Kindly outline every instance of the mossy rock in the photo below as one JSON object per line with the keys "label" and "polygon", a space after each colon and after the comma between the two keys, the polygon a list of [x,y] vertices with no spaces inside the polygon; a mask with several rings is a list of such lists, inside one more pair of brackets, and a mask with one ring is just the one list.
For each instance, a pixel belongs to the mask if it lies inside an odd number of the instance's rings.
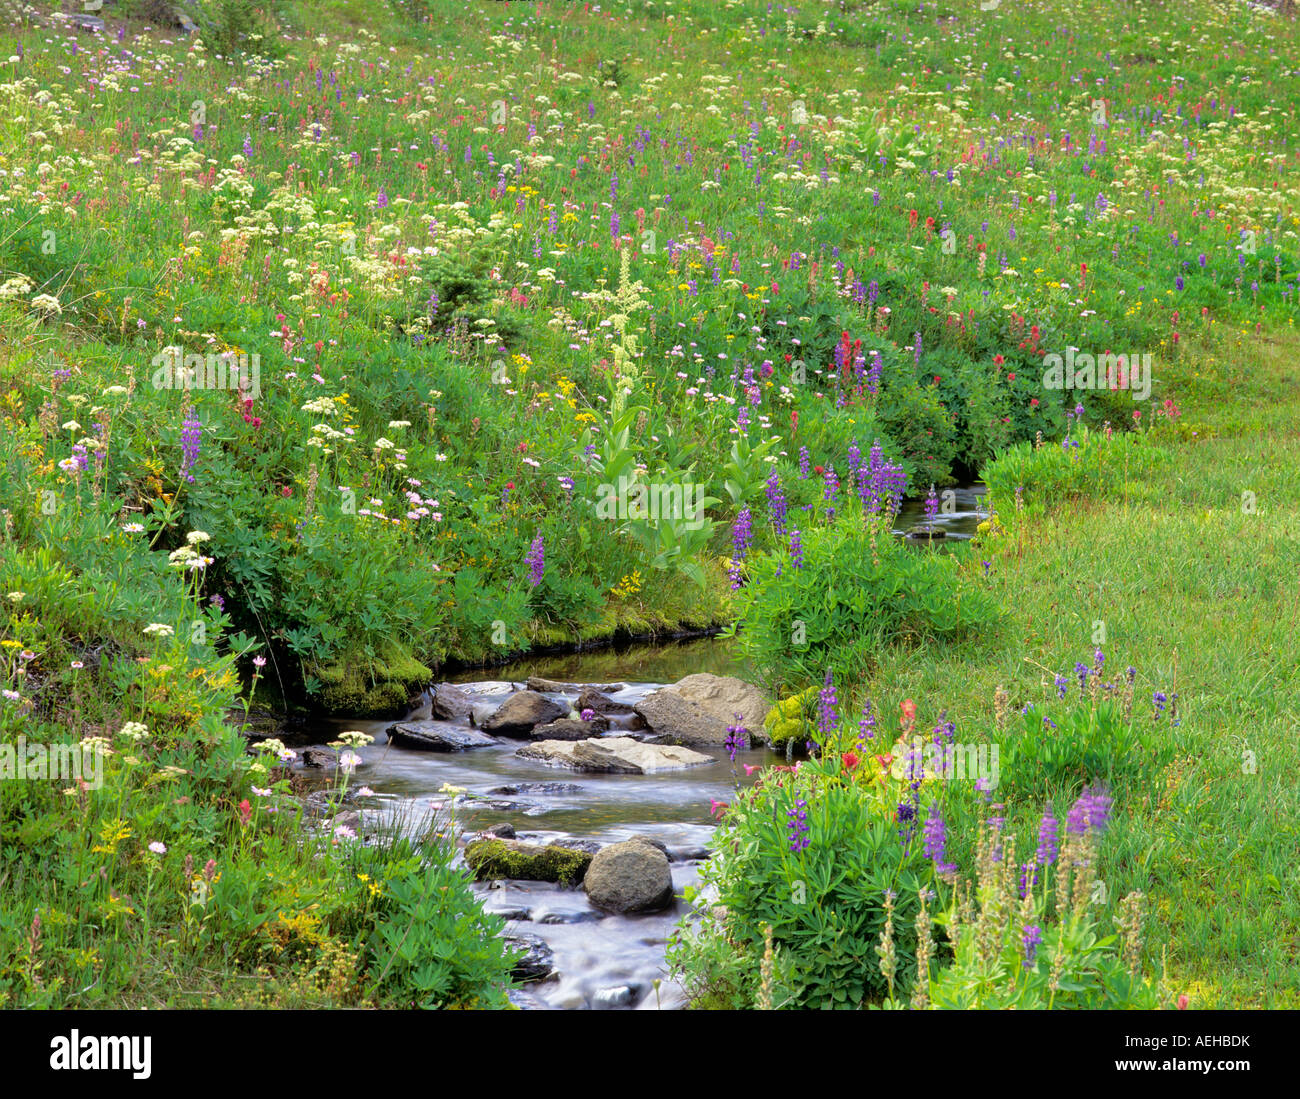
{"label": "mossy rock", "polygon": [[819,688],[814,686],[780,701],[769,711],[764,721],[764,728],[770,743],[773,747],[808,734],[811,707],[819,695]]}
{"label": "mossy rock", "polygon": [[411,701],[432,680],[432,671],[400,646],[391,643],[375,660],[345,656],[310,669],[321,685],[316,700],[325,712],[365,719],[404,716]]}
{"label": "mossy rock", "polygon": [[465,859],[478,881],[506,879],[552,882],[573,887],[582,881],[594,856],[589,852],[551,845],[539,846],[498,839],[473,841],[465,847]]}

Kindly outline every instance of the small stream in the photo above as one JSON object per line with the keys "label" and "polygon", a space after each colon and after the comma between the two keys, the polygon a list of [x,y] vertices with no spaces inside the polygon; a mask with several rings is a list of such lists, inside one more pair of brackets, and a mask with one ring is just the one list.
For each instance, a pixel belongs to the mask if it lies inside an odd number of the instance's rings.
{"label": "small stream", "polygon": [[[520,841],[543,844],[558,840],[594,841],[602,846],[639,836],[661,842],[669,851],[676,903],[667,912],[642,915],[609,915],[592,907],[582,889],[528,881],[475,884],[488,910],[508,918],[507,932],[536,936],[551,950],[555,976],[529,985],[515,999],[519,1006],[537,1008],[679,1008],[685,1003],[681,988],[669,980],[664,957],[667,939],[688,908],[679,898],[686,886],[698,882],[700,862],[708,856],[713,834],[711,800],[730,801],[736,785],[755,782],[743,769],[777,761],[765,748],[738,751],[734,768],[722,748],[694,747],[716,761],[711,765],[647,775],[578,772],[517,756],[525,741],[502,738],[492,747],[450,753],[415,750],[389,744],[386,731],[393,721],[325,720],[320,730],[322,744],[348,728],[371,734],[376,742],[358,751],[362,760],[349,787],[369,787],[375,794],[361,803],[368,813],[416,816],[449,806],[444,784],[465,788],[470,796],[455,797],[454,810],[462,841],[501,821],[512,824]],[[724,641],[704,640],[673,645],[641,646],[523,662],[493,670],[494,680],[475,679],[471,674],[449,677],[479,702],[495,706],[523,687],[530,674],[570,682],[625,685],[608,697],[632,705],[654,689],[700,670],[729,675],[744,671]],[[432,714],[427,700],[405,720],[424,720]],[[627,733],[612,727],[609,736]]]}
{"label": "small stream", "polygon": [[[352,728],[371,734],[375,742],[359,751],[362,761],[350,785],[375,792],[362,802],[366,812],[418,818],[431,811],[452,808],[463,840],[497,823],[509,823],[523,842],[590,841],[603,845],[640,836],[661,842],[668,849],[676,901],[667,912],[644,915],[610,915],[593,908],[582,889],[525,881],[475,884],[488,910],[508,918],[507,933],[539,938],[552,955],[553,974],[512,997],[520,1007],[558,1009],[681,1008],[686,1000],[682,989],[669,978],[664,957],[667,939],[688,909],[680,897],[686,886],[696,883],[714,835],[711,801],[730,801],[737,787],[757,780],[743,768],[773,765],[779,758],[762,748],[740,751],[733,766],[722,748],[695,747],[716,761],[711,765],[647,775],[578,772],[517,756],[524,741],[501,738],[494,746],[459,752],[420,751],[387,743],[390,721],[324,720],[319,727],[321,744]],[[691,642],[636,646],[524,660],[492,670],[449,675],[475,702],[496,707],[534,676],[573,684],[620,684],[607,694],[616,701],[633,704],[657,688],[698,672],[746,677],[746,669],[730,642],[708,639]],[[969,539],[983,517],[983,486],[955,490],[955,511],[935,517],[948,536],[919,544],[935,546]],[[894,525],[898,535],[925,521],[923,499],[906,503]],[[417,721],[432,717],[429,696],[404,720]],[[453,799],[440,792],[446,783],[469,792]],[[615,726],[608,735],[626,735]]]}

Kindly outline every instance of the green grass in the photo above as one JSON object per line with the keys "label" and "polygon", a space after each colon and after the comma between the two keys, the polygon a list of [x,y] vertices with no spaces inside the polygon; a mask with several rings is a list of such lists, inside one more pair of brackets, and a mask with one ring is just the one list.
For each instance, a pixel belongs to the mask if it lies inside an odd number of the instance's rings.
{"label": "green grass", "polygon": [[[1300,794],[1294,779],[1300,760],[1300,650],[1295,646],[1300,546],[1292,501],[1300,497],[1299,338],[1287,331],[1265,341],[1246,335],[1204,352],[1202,371],[1222,361],[1239,380],[1230,403],[1180,396],[1196,389],[1196,367],[1175,370],[1168,380],[1185,416],[1219,433],[1205,442],[1167,444],[1172,461],[1139,486],[1131,500],[1072,499],[975,549],[971,564],[991,560],[990,586],[1010,610],[1010,620],[998,635],[949,646],[885,651],[867,689],[887,710],[908,696],[947,709],[960,730],[978,733],[992,728],[995,689],[1005,685],[1013,704],[1043,697],[1056,671],[1069,675],[1076,661],[1090,662],[1096,622],[1105,622],[1107,669],[1133,664],[1139,669],[1137,713],[1148,712],[1152,690],[1177,691],[1182,721],[1176,731],[1164,726],[1177,757],[1148,789],[1132,789],[1119,805],[1103,871],[1111,906],[1130,889],[1149,897],[1148,946],[1166,959],[1172,984],[1198,1007],[1297,1006],[1300,1000],[1300,869],[1296,864]],[[1019,823],[1032,829],[1040,806],[1017,806]],[[1242,491],[1258,497],[1255,514],[1242,514]]]}

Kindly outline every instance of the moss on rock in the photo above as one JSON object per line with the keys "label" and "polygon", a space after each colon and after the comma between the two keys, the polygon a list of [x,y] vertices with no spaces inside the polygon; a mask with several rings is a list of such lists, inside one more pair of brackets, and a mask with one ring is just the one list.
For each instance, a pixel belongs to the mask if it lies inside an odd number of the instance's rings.
{"label": "moss on rock", "polygon": [[582,881],[593,858],[591,853],[552,845],[538,846],[495,839],[473,841],[465,848],[465,860],[475,875],[476,880],[510,879],[552,882],[572,886]]}
{"label": "moss on rock", "polygon": [[379,718],[404,715],[409,703],[432,678],[431,670],[411,656],[408,651],[396,643],[388,643],[376,659],[346,655],[310,669],[321,685],[316,699],[325,712],[360,718]]}

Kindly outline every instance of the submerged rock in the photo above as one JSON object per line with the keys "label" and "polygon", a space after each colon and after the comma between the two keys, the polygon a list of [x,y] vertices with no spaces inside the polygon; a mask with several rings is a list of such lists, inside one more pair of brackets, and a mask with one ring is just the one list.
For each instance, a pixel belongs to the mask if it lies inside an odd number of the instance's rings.
{"label": "submerged rock", "polygon": [[526,983],[544,980],[554,973],[554,957],[552,949],[540,936],[526,932],[512,932],[504,936],[505,940],[519,952],[511,972],[516,979]]}
{"label": "submerged rock", "polygon": [[442,683],[434,687],[431,703],[431,712],[433,717],[445,720],[464,720],[471,716],[473,703],[469,695],[457,685]]}
{"label": "submerged rock", "polygon": [[613,700],[596,688],[588,686],[583,688],[574,704],[574,709],[580,712],[585,709],[590,709],[601,715],[629,715],[635,713],[631,704],[621,703]]}
{"label": "submerged rock", "polygon": [[668,858],[662,850],[640,839],[605,846],[593,859],[584,877],[584,888],[592,904],[607,911],[625,913],[662,911],[673,903],[673,884]]}
{"label": "submerged rock", "polygon": [[625,688],[626,684],[621,683],[594,685],[583,685],[558,681],[534,676],[527,679],[526,684],[528,690],[549,693],[572,694],[588,690],[614,692]]}
{"label": "submerged rock", "polygon": [[636,1003],[641,994],[640,989],[630,985],[621,985],[615,987],[598,990],[592,997],[592,1008],[602,1009],[630,1007]]}
{"label": "submerged rock", "polygon": [[525,782],[496,787],[489,790],[488,794],[499,795],[538,794],[547,795],[564,795],[580,793],[583,787],[575,783],[553,782]]}
{"label": "submerged rock", "polygon": [[654,733],[670,737],[679,743],[691,745],[722,745],[728,736],[727,727],[736,724],[737,713],[752,742],[764,741],[763,721],[771,705],[764,692],[736,677],[700,673],[685,677],[677,683],[652,692],[633,707]]}
{"label": "submerged rock", "polygon": [[925,540],[942,539],[947,537],[947,531],[941,527],[917,525],[909,529],[906,536],[912,539]]}
{"label": "submerged rock", "polygon": [[480,726],[483,731],[511,737],[526,737],[535,726],[552,722],[567,716],[569,710],[533,691],[524,691],[511,696],[489,717]]}
{"label": "submerged rock", "polygon": [[482,836],[502,839],[516,839],[516,832],[514,826],[508,822],[500,822],[483,829]]}
{"label": "submerged rock", "polygon": [[576,741],[597,737],[609,729],[609,720],[598,714],[595,719],[589,721],[575,720],[567,717],[541,725],[536,726],[529,732],[529,738],[537,740],[553,740]]}
{"label": "submerged rock", "polygon": [[389,727],[387,734],[390,742],[402,747],[423,750],[445,752],[458,751],[491,746],[497,743],[493,737],[465,726],[436,720],[413,722],[401,722]]}
{"label": "submerged rock", "polygon": [[678,746],[647,744],[628,737],[607,737],[574,742],[552,740],[535,742],[518,750],[517,755],[592,772],[646,774],[684,769],[713,763],[712,757]]}
{"label": "submerged rock", "polygon": [[512,840],[485,839],[470,842],[465,849],[465,861],[479,881],[497,879],[525,880],[557,883],[572,887],[582,880],[593,858],[590,853],[556,845],[538,846]]}

